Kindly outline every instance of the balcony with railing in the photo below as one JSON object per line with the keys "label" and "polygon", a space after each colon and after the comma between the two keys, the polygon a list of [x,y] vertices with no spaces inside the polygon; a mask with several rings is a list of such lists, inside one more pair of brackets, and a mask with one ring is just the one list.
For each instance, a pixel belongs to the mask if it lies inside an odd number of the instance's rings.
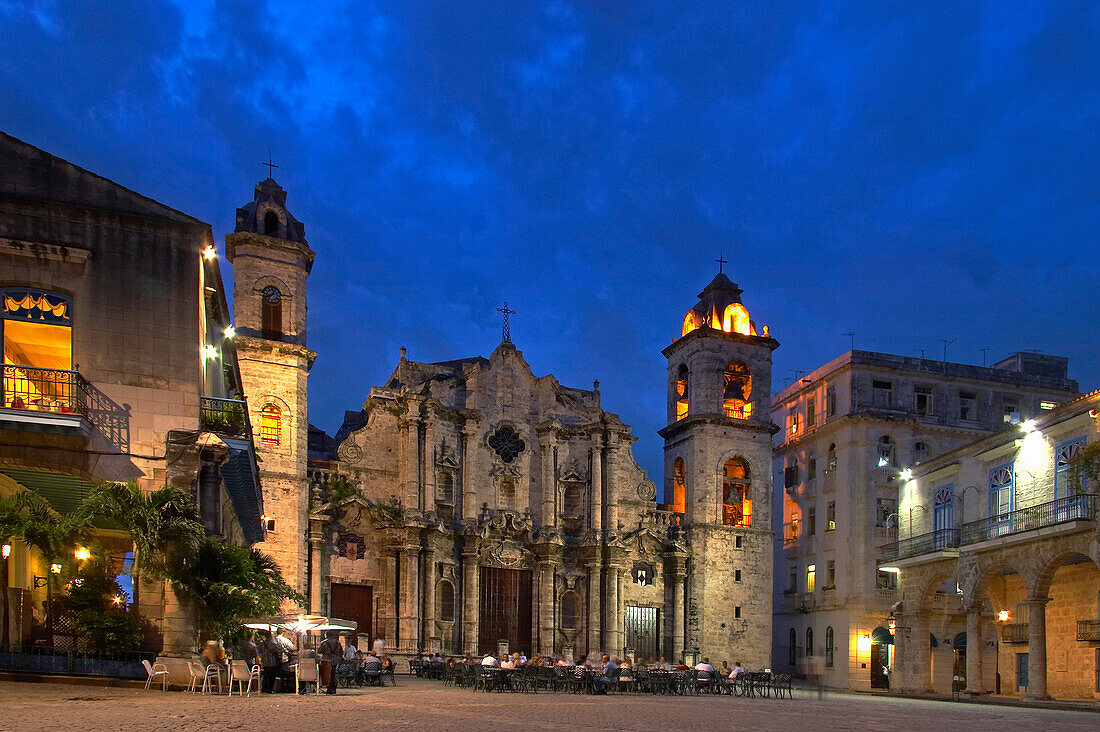
{"label": "balcony with railing", "polygon": [[1098,496],[1094,494],[1077,494],[972,522],[965,523],[959,529],[943,529],[885,544],[880,550],[879,564],[892,562],[981,543],[1040,529],[1045,529],[1080,521],[1095,521],[1098,513]]}
{"label": "balcony with railing", "polygon": [[29,424],[52,420],[62,424],[67,421],[74,426],[73,419],[78,418],[95,427],[114,445],[124,452],[129,447],[129,415],[126,409],[115,403],[76,371],[32,367],[16,364],[3,364],[3,378],[0,382],[0,408],[14,412],[13,419]]}
{"label": "balcony with railing", "polygon": [[200,401],[200,430],[217,434],[251,440],[253,435],[246,402],[242,400],[238,400],[209,397],[202,397]]}
{"label": "balcony with railing", "polygon": [[1028,643],[1029,627],[1029,623],[1017,623],[1013,624],[1005,624],[1001,626],[1001,641],[1005,643]]}
{"label": "balcony with railing", "polygon": [[882,546],[879,555],[880,564],[928,554],[958,547],[960,531],[956,529],[942,529],[936,531],[888,543]]}
{"label": "balcony with railing", "polygon": [[1095,521],[1097,514],[1097,494],[1077,494],[1041,504],[1027,507],[988,518],[964,524],[961,528],[961,544],[968,545],[1079,520]]}
{"label": "balcony with railing", "polygon": [[1100,619],[1092,619],[1088,620],[1081,620],[1077,621],[1077,625],[1076,640],[1087,642],[1100,642]]}

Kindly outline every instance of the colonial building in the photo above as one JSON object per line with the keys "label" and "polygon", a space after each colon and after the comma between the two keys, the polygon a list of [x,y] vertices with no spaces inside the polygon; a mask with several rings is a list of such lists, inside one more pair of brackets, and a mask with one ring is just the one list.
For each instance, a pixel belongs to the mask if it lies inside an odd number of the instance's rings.
{"label": "colonial building", "polygon": [[[252,438],[231,338],[229,315],[209,225],[6,135],[0,134],[0,284],[3,300],[4,365],[0,403],[0,494],[35,490],[61,513],[73,510],[97,482],[134,480],[146,489],[174,485],[194,495],[208,533],[245,545],[262,539],[260,496]],[[75,572],[79,559],[70,555],[50,566],[16,540],[6,554],[8,614],[5,641],[75,647],[73,635],[56,626],[53,638],[32,637],[32,608],[39,615],[45,600],[45,579],[57,574],[56,588]],[[159,585],[151,584],[140,592],[141,613],[163,632],[163,651],[181,654],[195,651],[194,616]],[[95,537],[120,568],[132,545],[123,533],[101,527]]]}
{"label": "colonial building", "polygon": [[884,669],[892,665],[892,639],[885,620],[898,597],[896,574],[878,569],[875,550],[896,539],[899,525],[904,533],[933,510],[917,504],[898,505],[898,489],[901,472],[1003,428],[1007,422],[1039,415],[1077,395],[1077,383],[1066,378],[1067,359],[1020,352],[988,368],[862,351],[851,351],[817,369],[779,393],[772,402],[773,420],[784,427],[776,446],[774,464],[776,547],[774,664],[779,668],[796,670],[801,657],[815,653],[824,657],[828,685],[858,689],[887,686]]}
{"label": "colonial building", "polygon": [[883,548],[880,566],[899,573],[900,602],[894,617],[897,652],[894,683],[906,692],[946,691],[953,676],[960,676],[968,693],[1084,700],[1100,699],[1100,544],[1095,457],[1090,472],[1074,460],[1099,437],[1100,391],[1047,411],[1040,411],[998,432],[921,464],[901,486],[901,512],[917,507],[912,525],[903,524],[899,541]]}
{"label": "colonial building", "polygon": [[582,655],[603,651],[644,657],[709,655],[766,667],[770,650],[770,435],[775,431],[766,408],[770,387],[770,352],[778,344],[750,323],[737,287],[722,274],[715,278],[684,322],[683,336],[664,351],[669,361],[669,425],[665,430],[667,495],[677,495],[674,507],[655,504],[656,486],[633,460],[631,428],[603,407],[597,381],[590,390],[564,386],[551,375],[535,376],[506,329],[493,354],[435,363],[408,360],[404,348],[393,372],[331,438],[306,423],[306,376],[314,354],[305,347],[305,281],[313,256],[273,179],[257,185],[254,203],[238,211],[237,232],[226,240],[235,267],[238,340],[242,373],[260,438],[269,550],[308,597],[310,611],[356,620],[361,639],[383,637],[394,652],[497,653],[503,644],[513,651]]}

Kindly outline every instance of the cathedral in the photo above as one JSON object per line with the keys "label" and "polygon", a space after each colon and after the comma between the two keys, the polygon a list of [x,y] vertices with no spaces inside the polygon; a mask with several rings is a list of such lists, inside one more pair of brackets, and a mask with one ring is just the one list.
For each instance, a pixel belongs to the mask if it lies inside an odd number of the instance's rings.
{"label": "cathedral", "polygon": [[770,667],[772,609],[771,452],[771,353],[779,344],[749,318],[738,287],[720,272],[676,325],[680,333],[663,352],[668,361],[664,493],[672,502],[659,505],[656,485],[634,461],[632,429],[602,404],[598,381],[589,389],[563,385],[552,375],[536,376],[504,327],[501,342],[490,355],[432,362],[411,361],[404,348],[386,383],[374,387],[333,438],[307,424],[307,378],[316,354],[306,346],[306,282],[314,257],[299,222],[286,209],[286,192],[271,177],[256,185],[254,200],[237,211],[236,230],[225,242],[234,270],[238,359],[259,453],[266,539],[262,547],[309,602],[303,610],[356,621],[360,640],[383,638],[394,654],[515,652],[580,656],[601,652],[640,658],[739,660],[747,667]]}

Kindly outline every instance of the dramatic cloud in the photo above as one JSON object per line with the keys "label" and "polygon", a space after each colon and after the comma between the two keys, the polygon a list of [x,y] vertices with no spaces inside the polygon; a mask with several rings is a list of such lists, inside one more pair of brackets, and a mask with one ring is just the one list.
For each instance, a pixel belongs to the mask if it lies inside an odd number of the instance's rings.
{"label": "dramatic cloud", "polygon": [[660,475],[665,373],[661,354],[723,251],[752,315],[779,339],[774,386],[847,350],[850,330],[859,348],[933,357],[950,338],[949,359],[972,363],[1026,348],[1067,355],[1085,390],[1100,382],[1093,326],[1100,203],[1100,17],[1095,3],[564,3],[136,1],[0,2],[0,129],[212,223],[218,239],[230,230],[235,207],[249,200],[269,147],[280,166],[276,174],[319,257],[310,282],[310,345],[321,353],[311,376],[311,420],[330,431],[390,372],[401,344],[422,361],[489,353],[500,339],[495,307],[506,299],[517,309],[512,335],[538,374],[552,372],[569,386],[601,381],[604,405],[635,427],[639,463]]}

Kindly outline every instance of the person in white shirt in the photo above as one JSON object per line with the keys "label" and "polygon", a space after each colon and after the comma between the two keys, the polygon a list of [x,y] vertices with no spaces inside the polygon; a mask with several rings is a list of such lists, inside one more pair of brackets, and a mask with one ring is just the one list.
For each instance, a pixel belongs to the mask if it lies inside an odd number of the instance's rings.
{"label": "person in white shirt", "polygon": [[481,663],[481,665],[485,666],[494,667],[500,667],[500,662],[494,657],[490,654],[486,654]]}
{"label": "person in white shirt", "polygon": [[344,656],[345,660],[353,661],[356,657],[357,649],[350,637],[347,637],[345,645]]}
{"label": "person in white shirt", "polygon": [[704,671],[708,673],[713,676],[715,671],[714,667],[709,663],[709,658],[704,658],[702,662],[698,663],[695,667],[695,670],[700,671]]}
{"label": "person in white shirt", "polygon": [[745,673],[745,669],[741,666],[740,661],[735,661],[734,667],[730,674],[730,678],[736,678],[741,675]]}
{"label": "person in white shirt", "polygon": [[515,661],[511,658],[506,656],[500,663],[499,665],[501,669],[515,669],[516,665]]}

